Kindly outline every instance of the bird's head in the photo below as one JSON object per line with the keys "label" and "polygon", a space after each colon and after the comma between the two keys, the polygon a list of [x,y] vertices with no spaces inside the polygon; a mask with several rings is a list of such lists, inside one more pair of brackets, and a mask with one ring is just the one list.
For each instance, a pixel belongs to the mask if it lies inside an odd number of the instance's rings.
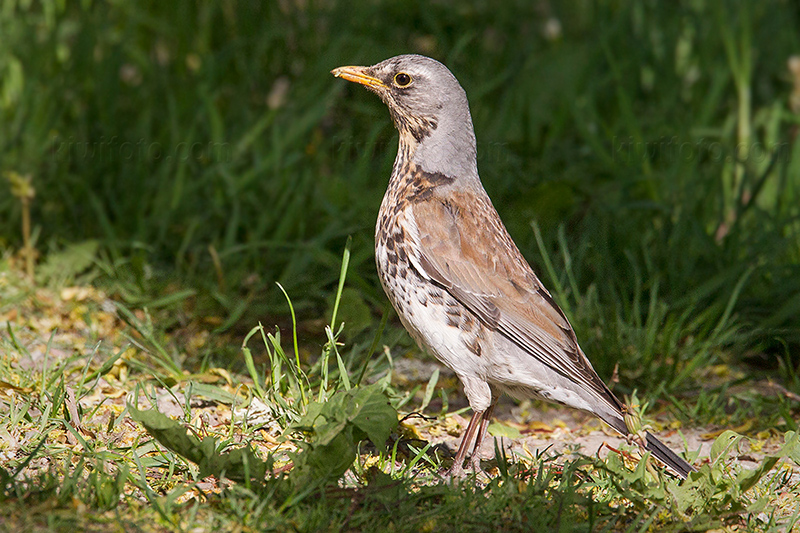
{"label": "bird's head", "polygon": [[394,124],[400,133],[401,149],[408,148],[414,159],[428,171],[459,171],[463,174],[473,172],[477,178],[475,138],[466,94],[457,80],[445,66],[436,60],[418,55],[400,55],[370,66],[345,66],[332,70],[333,75],[364,86],[379,95],[390,111]]}

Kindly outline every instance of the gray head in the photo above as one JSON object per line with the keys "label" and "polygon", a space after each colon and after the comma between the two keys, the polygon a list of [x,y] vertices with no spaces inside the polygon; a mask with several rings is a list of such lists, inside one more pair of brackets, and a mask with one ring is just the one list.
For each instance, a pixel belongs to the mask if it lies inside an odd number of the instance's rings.
{"label": "gray head", "polygon": [[400,134],[400,151],[407,150],[413,162],[429,172],[439,172],[457,178],[469,180],[478,178],[476,162],[476,143],[466,94],[452,73],[441,63],[428,57],[417,55],[402,55],[391,58],[369,67],[343,66],[332,71],[335,76],[363,85],[380,96],[389,109],[394,123]]}

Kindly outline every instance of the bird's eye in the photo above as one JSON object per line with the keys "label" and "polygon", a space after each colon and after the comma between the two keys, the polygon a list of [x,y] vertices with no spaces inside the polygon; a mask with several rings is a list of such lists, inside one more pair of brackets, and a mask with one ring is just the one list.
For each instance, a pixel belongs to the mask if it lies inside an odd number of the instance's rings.
{"label": "bird's eye", "polygon": [[400,72],[395,75],[394,80],[395,84],[400,87],[406,87],[411,83],[412,79],[409,75],[404,72]]}

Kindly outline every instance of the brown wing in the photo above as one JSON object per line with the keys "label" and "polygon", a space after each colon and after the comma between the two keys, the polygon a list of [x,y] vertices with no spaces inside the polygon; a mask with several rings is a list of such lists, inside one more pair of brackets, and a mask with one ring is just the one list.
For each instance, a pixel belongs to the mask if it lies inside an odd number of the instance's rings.
{"label": "brown wing", "polygon": [[[423,274],[439,284],[476,315],[489,327],[504,334],[522,349],[565,377],[591,388],[618,408],[620,404],[596,373],[578,346],[574,332],[566,317],[537,278],[509,235],[486,193],[466,190],[458,192],[450,191],[446,198],[434,194],[411,203],[411,209],[419,231],[420,245],[418,260]],[[456,206],[470,206],[469,212]]]}

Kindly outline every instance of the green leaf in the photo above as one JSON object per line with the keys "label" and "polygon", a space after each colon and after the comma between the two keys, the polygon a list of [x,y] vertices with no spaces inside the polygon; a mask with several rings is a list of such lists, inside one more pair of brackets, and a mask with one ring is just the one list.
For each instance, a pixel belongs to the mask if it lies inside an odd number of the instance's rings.
{"label": "green leaf", "polygon": [[505,437],[511,439],[517,439],[521,437],[520,431],[516,428],[503,424],[495,422],[490,424],[487,429],[490,435],[497,437]]}
{"label": "green leaf", "polygon": [[0,77],[2,84],[0,84],[0,104],[4,109],[8,109],[17,104],[20,96],[23,92],[25,79],[23,66],[21,61],[16,57],[10,54],[5,57],[5,70]]}
{"label": "green leaf", "polygon": [[48,254],[46,260],[39,267],[37,271],[37,281],[44,283],[56,280],[71,280],[91,267],[94,262],[100,243],[94,239],[68,245],[62,250]]}
{"label": "green leaf", "polygon": [[313,476],[325,478],[329,480],[337,479],[352,465],[356,458],[356,449],[353,443],[352,428],[348,428],[334,436],[325,446],[315,446],[305,454],[305,463],[311,467]]}
{"label": "green leaf", "polygon": [[306,428],[315,434],[312,443],[316,445],[327,445],[342,432],[347,424],[346,406],[348,395],[347,391],[339,390],[324,402],[313,402],[309,404],[308,413],[296,424]]}
{"label": "green leaf", "polygon": [[193,435],[189,434],[183,425],[155,410],[142,411],[129,404],[128,409],[132,418],[144,426],[148,433],[166,448],[197,464],[202,478],[212,475],[218,478],[224,477],[239,482],[252,480],[262,482],[266,476],[267,464],[257,456],[251,448],[239,448],[226,453],[219,453],[217,440],[211,437],[206,437],[201,441]]}
{"label": "green leaf", "polygon": [[408,491],[402,480],[398,480],[374,467],[367,472],[369,490],[366,498],[376,501],[390,509],[394,509],[398,502],[402,501],[408,497]]}
{"label": "green leaf", "polygon": [[390,404],[380,384],[375,383],[358,389],[350,405],[349,418],[355,426],[365,433],[370,440],[380,449],[384,446],[391,432],[396,428],[398,423],[396,410]]}
{"label": "green leaf", "polygon": [[751,504],[746,509],[748,513],[752,513],[757,514],[763,512],[767,507],[770,502],[770,496],[763,496]]}
{"label": "green leaf", "polygon": [[439,370],[437,367],[432,374],[426,386],[426,387],[422,403],[419,409],[420,412],[422,412],[426,409],[430,402],[435,391],[435,387],[438,381],[439,377]]}
{"label": "green leaf", "polygon": [[741,471],[737,476],[737,482],[742,492],[746,491],[753,487],[765,474],[772,470],[780,459],[786,457],[800,463],[800,439],[795,432],[789,431],[784,436],[785,442],[783,447],[779,450],[777,454],[765,457],[757,468],[748,470]]}
{"label": "green leaf", "polygon": [[265,480],[267,467],[266,462],[260,459],[250,447],[234,449],[227,453],[217,453],[217,441],[211,437],[205,437],[201,444],[201,449],[204,453],[202,459],[197,463],[200,470],[200,477],[206,477],[212,475],[218,478],[223,477],[240,482],[250,480],[261,481]]}
{"label": "green leaf", "polygon": [[716,461],[728,454],[731,450],[735,448],[744,437],[735,432],[730,430],[725,430],[715,441],[712,445],[710,453],[710,457],[712,461]]}
{"label": "green leaf", "polygon": [[737,482],[742,492],[745,492],[751,488],[768,472],[775,466],[779,459],[779,457],[771,456],[767,456],[757,468],[753,469],[745,469],[738,473],[737,478]]}
{"label": "green leaf", "polygon": [[193,435],[189,434],[182,424],[153,409],[149,410],[139,410],[129,403],[128,410],[132,418],[144,426],[148,433],[164,446],[196,463],[202,459],[202,454],[198,452],[201,445],[200,440]]}
{"label": "green leaf", "polygon": [[216,402],[229,405],[233,404],[237,399],[235,395],[218,386],[200,382],[192,381],[191,384],[191,391],[193,396],[198,396]]}
{"label": "green leaf", "polygon": [[359,429],[377,446],[383,446],[392,430],[397,426],[397,412],[391,406],[380,384],[377,383],[348,390],[338,390],[325,402],[310,402],[306,415],[304,415],[291,429],[315,433],[312,444],[327,445],[350,423]]}
{"label": "green leaf", "polygon": [[297,422],[290,427],[290,431],[301,431],[311,435],[306,442],[297,442],[302,451],[294,455],[295,467],[292,471],[292,476],[297,484],[322,483],[337,479],[351,466],[357,455],[357,443],[366,436],[379,448],[384,446],[391,432],[397,425],[397,411],[390,405],[381,382],[369,385],[357,387],[349,390],[338,390],[324,402],[312,402],[308,405],[306,414]]}
{"label": "green leaf", "polygon": [[800,465],[800,435],[792,430],[784,434],[784,444],[776,456],[789,458],[797,464]]}
{"label": "green leaf", "polygon": [[686,513],[689,509],[701,508],[706,498],[705,492],[697,489],[701,486],[707,486],[710,478],[708,465],[704,465],[700,470],[699,479],[694,481],[688,480],[681,484],[670,484],[668,488],[669,493],[673,495],[678,511],[682,514]]}

